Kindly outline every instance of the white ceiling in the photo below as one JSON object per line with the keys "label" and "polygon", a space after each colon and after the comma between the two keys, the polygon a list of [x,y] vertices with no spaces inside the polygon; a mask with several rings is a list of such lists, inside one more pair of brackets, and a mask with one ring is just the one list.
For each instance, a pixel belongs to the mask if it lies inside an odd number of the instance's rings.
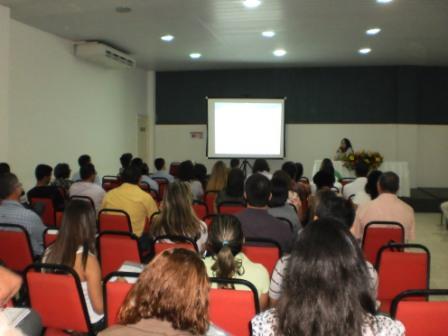
{"label": "white ceiling", "polygon": [[[127,51],[136,59],[140,67],[157,70],[244,68],[288,66],[394,65],[448,65],[448,0],[395,0],[389,4],[379,4],[374,0],[263,0],[262,5],[255,9],[248,9],[242,6],[241,0],[0,0],[0,4],[10,7],[14,19],[71,40],[101,40]],[[378,36],[369,37],[364,33],[367,28],[379,26],[383,30]],[[275,58],[271,52],[277,48],[285,48],[288,53],[284,58]],[[278,34],[272,39],[262,38],[260,32],[269,29],[275,30]],[[175,35],[175,40],[169,44],[162,42],[160,36],[168,33]],[[133,12],[121,15],[114,10],[118,6],[129,6]],[[372,53],[366,56],[358,55],[357,50],[362,47],[372,47]],[[197,51],[204,56],[199,60],[190,60],[188,54]]]}

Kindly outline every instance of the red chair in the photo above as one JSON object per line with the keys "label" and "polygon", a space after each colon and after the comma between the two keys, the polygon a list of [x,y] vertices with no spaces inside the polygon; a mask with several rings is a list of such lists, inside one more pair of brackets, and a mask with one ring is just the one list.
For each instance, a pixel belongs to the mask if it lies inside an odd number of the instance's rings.
{"label": "red chair", "polygon": [[341,189],[343,190],[345,185],[350,183],[354,181],[357,178],[353,177],[345,177],[341,179],[340,178],[340,182],[343,188]]}
{"label": "red chair", "polygon": [[193,203],[192,207],[198,218],[203,219],[208,216],[209,212],[209,208],[208,208],[207,204],[201,201],[195,200]]}
{"label": "red chair", "polygon": [[98,232],[100,233],[104,231],[132,232],[132,227],[130,218],[128,214],[124,210],[116,209],[102,209],[98,214]]}
{"label": "red chair", "polygon": [[155,190],[151,188],[147,182],[140,182],[139,185],[141,189],[150,194],[152,198],[153,198],[156,203],[160,202],[160,200],[159,193]]}
{"label": "red chair", "polygon": [[46,228],[44,232],[43,233],[43,242],[45,250],[49,245],[50,245],[55,242],[58,236],[59,232],[59,230],[58,229],[50,228]]}
{"label": "red chair", "polygon": [[44,335],[65,335],[64,330],[71,330],[92,335],[94,335],[89,318],[88,312],[79,277],[73,269],[63,265],[37,264],[28,266],[25,272],[26,283],[29,294],[31,307],[39,314],[43,326],[47,329]]}
{"label": "red chair", "polygon": [[400,244],[404,243],[404,226],[397,222],[383,221],[375,221],[373,222],[369,222],[365,227],[363,235],[362,244],[362,249],[364,253],[365,257],[370,263],[375,264],[377,255],[381,247],[391,242]]}
{"label": "red chair", "polygon": [[215,211],[215,204],[217,196],[219,191],[217,190],[209,190],[211,191],[207,191],[204,196],[204,200],[207,206],[208,210],[208,214],[216,214]]}
{"label": "red chair", "polygon": [[34,259],[32,247],[28,233],[22,226],[13,224],[0,224],[0,258],[5,264],[9,268],[19,273],[23,272],[28,265],[32,264]]}
{"label": "red chair", "polygon": [[169,182],[166,178],[160,177],[151,177],[152,179],[158,183],[159,189],[159,196],[161,201],[163,200],[166,190],[169,184]]}
{"label": "red chair", "polygon": [[446,319],[448,315],[448,301],[405,301],[405,299],[410,297],[414,298],[420,296],[423,300],[430,296],[444,296],[448,295],[448,289],[434,289],[432,290],[411,290],[401,293],[392,301],[391,312],[392,318],[399,320],[404,324],[406,331],[406,336],[420,336],[424,335],[433,336],[445,336],[447,333]]}
{"label": "red chair", "polygon": [[211,215],[209,215],[205,217],[202,219],[206,224],[209,229],[211,225],[213,221],[213,219],[217,216],[219,216],[215,214]]}
{"label": "red chair", "polygon": [[109,274],[118,270],[125,261],[129,261],[138,263],[142,263],[142,260],[138,244],[138,238],[133,234],[128,232],[106,231],[100,233],[97,239],[98,252],[101,265],[102,275],[103,278]]}
{"label": "red chair", "polygon": [[247,281],[239,279],[228,279],[210,278],[210,282],[220,285],[240,285],[248,287],[249,290],[238,290],[223,288],[216,289],[212,288],[209,293],[209,320],[226,331],[233,335],[244,336],[251,334],[250,322],[253,317],[260,312],[259,300],[257,291],[254,285]]}
{"label": "red chair", "polygon": [[[54,207],[53,200],[50,198],[31,198],[30,201],[31,206],[33,206],[37,203],[40,203],[44,205],[44,208],[41,217],[43,223],[48,226],[53,227],[57,226],[60,227],[61,222],[62,221],[58,220],[58,216],[56,211]],[[59,215],[59,219],[62,219],[61,215]]]}
{"label": "red chair", "polygon": [[153,255],[157,255],[165,250],[175,248],[182,248],[190,250],[198,253],[198,247],[195,241],[189,237],[172,235],[165,235],[159,236],[154,238],[153,243]]}
{"label": "red chair", "polygon": [[104,279],[103,284],[103,290],[104,306],[106,327],[118,324],[117,316],[122,305],[128,293],[134,285],[128,282],[120,281],[110,281],[114,278],[119,277],[133,278],[137,279],[139,277],[139,273],[129,272],[112,272]]}
{"label": "red chair", "polygon": [[105,175],[102,179],[102,186],[103,188],[106,192],[111,190],[115,188],[120,186],[122,183],[119,177],[115,176]]}
{"label": "red chair", "polygon": [[[402,292],[410,289],[425,290],[429,288],[430,270],[430,252],[425,246],[417,244],[390,244],[383,246],[379,251],[376,266],[378,274],[378,299],[381,303],[380,312],[389,313],[391,302],[396,296]],[[405,249],[410,249],[423,251],[423,253],[412,251],[405,251]],[[414,300],[421,300],[418,297]]]}
{"label": "red chair", "polygon": [[253,262],[262,264],[267,270],[271,277],[277,262],[282,256],[282,251],[280,246],[278,242],[269,239],[253,238],[247,238],[245,244],[243,245],[242,252]]}
{"label": "red chair", "polygon": [[246,208],[246,204],[239,202],[223,202],[219,203],[217,208],[218,210],[218,214],[227,214],[232,215],[236,214],[240,212]]}

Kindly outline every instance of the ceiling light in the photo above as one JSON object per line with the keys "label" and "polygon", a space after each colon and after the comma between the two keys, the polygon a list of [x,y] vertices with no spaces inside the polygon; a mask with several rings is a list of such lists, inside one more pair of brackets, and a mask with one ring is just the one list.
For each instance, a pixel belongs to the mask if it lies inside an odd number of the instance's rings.
{"label": "ceiling light", "polygon": [[376,0],[378,4],[379,3],[384,4],[390,3],[394,0]]}
{"label": "ceiling light", "polygon": [[273,51],[274,56],[278,57],[282,57],[286,55],[288,53],[283,49],[277,49]]}
{"label": "ceiling light", "polygon": [[367,35],[372,35],[370,36],[376,35],[381,32],[381,29],[379,28],[370,28],[372,29],[368,29],[366,32]]}
{"label": "ceiling light", "polygon": [[261,3],[261,1],[259,0],[244,0],[243,3],[243,5],[247,8],[254,8],[258,7]]}
{"label": "ceiling light", "polygon": [[277,34],[273,31],[263,31],[262,34],[263,37],[271,38],[275,36]]}
{"label": "ceiling light", "polygon": [[371,48],[362,48],[358,50],[359,53],[365,55],[370,53],[371,52]]}
{"label": "ceiling light", "polygon": [[129,7],[123,6],[119,6],[115,8],[115,11],[118,13],[128,13],[132,11],[133,10]]}
{"label": "ceiling light", "polygon": [[190,58],[195,59],[197,59],[201,57],[202,55],[199,53],[191,53],[190,56]]}
{"label": "ceiling light", "polygon": [[167,42],[171,42],[174,38],[174,36],[172,35],[168,35],[170,34],[162,36],[161,35],[161,40]]}

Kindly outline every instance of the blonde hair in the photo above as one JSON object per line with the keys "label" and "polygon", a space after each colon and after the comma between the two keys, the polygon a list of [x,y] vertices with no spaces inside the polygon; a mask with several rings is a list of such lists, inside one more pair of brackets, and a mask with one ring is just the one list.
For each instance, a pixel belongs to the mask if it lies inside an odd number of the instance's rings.
{"label": "blonde hair", "polygon": [[214,165],[212,169],[212,172],[209,181],[208,181],[206,190],[208,191],[215,190],[220,190],[224,189],[227,183],[228,170],[224,162],[222,161],[217,161]]}

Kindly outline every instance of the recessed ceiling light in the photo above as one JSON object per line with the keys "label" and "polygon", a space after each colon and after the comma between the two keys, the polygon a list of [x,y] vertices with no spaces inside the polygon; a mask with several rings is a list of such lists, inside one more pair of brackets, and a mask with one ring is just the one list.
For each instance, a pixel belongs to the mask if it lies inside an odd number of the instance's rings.
{"label": "recessed ceiling light", "polygon": [[191,53],[190,56],[190,58],[195,59],[197,59],[201,57],[202,55],[199,53]]}
{"label": "recessed ceiling light", "polygon": [[273,31],[263,31],[262,34],[263,37],[271,38],[275,36],[277,34]]}
{"label": "recessed ceiling light", "polygon": [[372,51],[371,48],[362,48],[358,50],[359,53],[364,55],[368,54]]}
{"label": "recessed ceiling light", "polygon": [[259,0],[244,0],[243,3],[243,5],[247,8],[254,8],[258,7],[261,3],[261,1]]}
{"label": "recessed ceiling light", "polygon": [[379,34],[381,31],[381,29],[379,28],[373,28],[366,30],[366,34],[368,35],[372,35],[371,36]]}
{"label": "recessed ceiling light", "polygon": [[274,56],[278,57],[282,57],[286,55],[288,53],[283,49],[277,49],[273,51]]}
{"label": "recessed ceiling light", "polygon": [[133,10],[129,7],[123,6],[119,6],[115,8],[115,11],[118,13],[128,13],[132,11]]}
{"label": "recessed ceiling light", "polygon": [[170,34],[162,36],[161,35],[161,40],[165,41],[166,42],[171,42],[174,38],[174,36],[172,35],[168,35]]}
{"label": "recessed ceiling light", "polygon": [[376,0],[378,4],[379,3],[384,4],[390,3],[394,0]]}

